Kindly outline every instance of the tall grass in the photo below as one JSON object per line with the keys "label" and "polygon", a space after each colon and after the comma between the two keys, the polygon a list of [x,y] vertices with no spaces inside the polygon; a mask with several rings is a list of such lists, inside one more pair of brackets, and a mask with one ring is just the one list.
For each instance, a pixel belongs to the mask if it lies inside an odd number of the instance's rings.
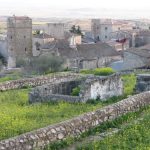
{"label": "tall grass", "polygon": [[137,119],[137,120],[124,127],[121,131],[116,134],[112,136],[109,136],[100,141],[93,142],[87,143],[89,144],[83,145],[78,147],[77,150],[149,150],[150,148],[150,106],[149,108],[142,112],[142,116],[140,118],[136,117],[133,116],[135,115],[131,115],[128,117],[132,117],[134,118],[129,118],[130,122],[133,119]]}
{"label": "tall grass", "polygon": [[[47,126],[51,124],[57,123],[71,118],[77,116],[86,112],[93,111],[97,109],[125,98],[125,96],[111,98],[107,101],[106,102],[94,101],[83,104],[84,103],[75,103],[75,104],[64,102],[63,101],[58,103],[51,103],[39,104],[29,105],[28,100],[28,94],[30,90],[31,89],[23,89],[19,90],[12,90],[0,93],[0,140],[15,136],[36,129]],[[129,83],[125,83],[125,91],[126,94],[131,94],[133,89],[133,85],[129,84],[133,82],[127,80],[133,80],[134,76],[124,76],[124,81]],[[132,87],[128,88],[126,86],[130,86],[129,85]]]}

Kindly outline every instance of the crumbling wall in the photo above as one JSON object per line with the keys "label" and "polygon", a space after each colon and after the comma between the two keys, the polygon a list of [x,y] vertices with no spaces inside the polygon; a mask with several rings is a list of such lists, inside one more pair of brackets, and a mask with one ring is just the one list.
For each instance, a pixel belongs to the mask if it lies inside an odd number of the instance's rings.
{"label": "crumbling wall", "polygon": [[43,128],[12,138],[5,140],[0,142],[0,150],[32,150],[37,148],[39,149],[43,149],[45,145],[49,144],[53,142],[59,141],[71,136],[75,137],[80,135],[82,133],[103,123],[104,122],[113,120],[116,118],[129,112],[133,112],[138,110],[142,107],[146,106],[150,104],[150,91],[133,96],[121,101],[98,110],[84,114],[70,120],[69,120],[53,125]]}
{"label": "crumbling wall", "polygon": [[92,76],[87,79],[81,91],[80,95],[82,95],[83,96],[85,101],[88,99],[98,99],[96,98],[103,100],[105,100],[113,96],[118,96],[123,94],[123,83],[121,77],[121,75],[117,74],[112,74],[114,75],[107,76],[101,77],[103,76]]}
{"label": "crumbling wall", "polygon": [[140,93],[146,91],[150,91],[150,74],[140,74],[136,76],[138,77],[137,78],[135,90],[136,93]]}
{"label": "crumbling wall", "polygon": [[[63,100],[71,102],[85,102],[90,99],[95,99],[100,98],[98,99],[104,100],[110,97],[114,96],[118,96],[123,94],[123,83],[119,74],[114,74],[112,75],[103,77],[97,76],[92,75],[92,76],[85,77],[79,80],[75,79],[74,79],[69,80],[69,78],[65,81],[66,82],[62,81],[56,84],[50,84],[48,83],[47,85],[39,86],[33,89],[29,94],[29,102],[31,103],[40,102],[44,102],[57,100]],[[79,86],[80,86],[81,89],[78,97],[71,97],[70,95],[70,99],[69,101],[69,96],[73,88]],[[67,97],[65,96],[68,95]]]}
{"label": "crumbling wall", "polygon": [[61,81],[69,80],[78,78],[82,75],[79,74],[71,73],[70,74],[66,73],[67,74],[57,74],[46,76],[41,76],[33,78],[29,78],[16,80],[9,81],[2,83],[0,83],[0,91],[4,91],[8,90],[21,88],[28,87],[34,87],[46,84],[57,83]]}
{"label": "crumbling wall", "polygon": [[70,78],[72,79],[67,78],[69,79],[62,81],[55,84],[51,83],[53,84],[48,84],[41,86],[39,86],[33,89],[29,94],[29,101],[30,103],[41,102],[55,101],[64,100],[68,102],[80,102],[82,99],[80,97],[76,96],[71,96],[71,95],[73,88],[78,87],[81,83],[83,79],[84,78],[80,79],[75,79],[77,80]]}

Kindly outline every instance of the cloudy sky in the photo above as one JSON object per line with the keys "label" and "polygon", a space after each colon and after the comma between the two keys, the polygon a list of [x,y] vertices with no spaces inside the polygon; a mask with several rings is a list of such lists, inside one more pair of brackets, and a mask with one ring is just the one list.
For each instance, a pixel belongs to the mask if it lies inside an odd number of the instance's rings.
{"label": "cloudy sky", "polygon": [[22,0],[0,0],[0,16],[5,15],[14,15],[12,14],[19,15],[28,15],[32,17],[82,17],[106,17],[111,18],[109,17],[116,18],[149,18],[150,16],[150,0],[73,0]]}

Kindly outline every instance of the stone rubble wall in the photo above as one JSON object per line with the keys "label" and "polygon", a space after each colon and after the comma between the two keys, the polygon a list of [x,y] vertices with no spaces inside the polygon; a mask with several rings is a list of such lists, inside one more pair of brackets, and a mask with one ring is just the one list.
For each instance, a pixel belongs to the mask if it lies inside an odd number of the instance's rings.
{"label": "stone rubble wall", "polygon": [[44,146],[53,142],[54,142],[65,139],[68,137],[73,136],[78,136],[82,133],[86,131],[99,125],[104,122],[113,120],[118,117],[127,113],[130,112],[138,111],[141,107],[148,106],[150,103],[150,91],[148,91],[128,98],[114,104],[110,105],[98,110],[84,114],[69,120],[53,125],[30,132],[16,137],[1,141],[0,144],[0,150],[33,150],[37,148],[42,150]]}
{"label": "stone rubble wall", "polygon": [[7,81],[3,83],[0,83],[0,91],[4,91],[13,89],[17,89],[27,87],[34,87],[46,84],[50,83],[48,84],[54,83],[52,84],[59,82],[66,81],[71,79],[75,79],[81,76],[80,74],[71,73],[67,73],[65,74],[56,74],[48,76],[41,76],[33,78],[29,78],[21,79],[17,80]]}

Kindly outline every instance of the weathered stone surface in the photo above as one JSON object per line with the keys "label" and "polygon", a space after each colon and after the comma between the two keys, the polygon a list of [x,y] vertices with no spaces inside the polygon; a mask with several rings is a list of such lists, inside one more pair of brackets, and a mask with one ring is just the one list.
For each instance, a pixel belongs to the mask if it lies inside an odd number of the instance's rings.
{"label": "weathered stone surface", "polygon": [[[123,94],[123,83],[119,74],[114,74],[112,75],[103,77],[101,76],[94,76],[94,75],[86,77],[83,77],[79,79],[75,79],[69,78],[66,80],[62,80],[56,83],[52,84],[48,84],[34,88],[29,94],[29,102],[32,103],[40,102],[55,101],[64,100],[68,102],[85,102],[89,99],[94,99],[98,98],[102,100],[104,100],[110,97],[114,96],[118,96]],[[79,96],[70,96],[71,92],[73,88],[78,87],[76,86],[80,86],[81,90],[79,94]]]}
{"label": "weathered stone surface", "polygon": [[29,78],[16,80],[9,81],[2,83],[0,83],[0,91],[4,91],[12,89],[15,89],[27,87],[34,87],[46,84],[56,83],[62,81],[73,79],[75,79],[81,76],[80,74],[70,73],[69,74],[67,73],[65,74],[56,74],[49,76],[41,76],[33,78]]}
{"label": "weathered stone surface", "polygon": [[140,93],[145,91],[149,91],[150,89],[150,74],[140,74],[138,75],[137,76],[137,80],[135,89],[136,91],[136,93]]}
{"label": "weathered stone surface", "polygon": [[50,143],[55,141],[64,139],[71,136],[77,136],[81,133],[85,132],[91,128],[95,127],[106,121],[109,121],[129,112],[133,112],[139,110],[140,107],[146,106],[150,104],[150,91],[135,95],[114,104],[110,105],[98,110],[84,114],[69,120],[53,125],[30,132],[10,139],[4,140],[0,142],[0,150],[14,150],[12,149],[19,150],[32,150],[38,148],[43,150],[44,146]]}

